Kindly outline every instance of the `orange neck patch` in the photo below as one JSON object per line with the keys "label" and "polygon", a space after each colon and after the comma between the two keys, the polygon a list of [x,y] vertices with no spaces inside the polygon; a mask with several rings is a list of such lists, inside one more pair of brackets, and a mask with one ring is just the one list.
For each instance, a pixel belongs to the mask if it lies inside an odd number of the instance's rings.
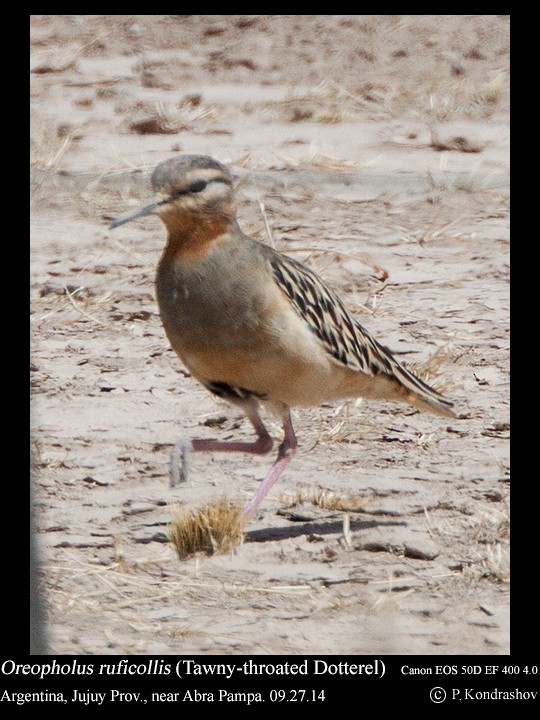
{"label": "orange neck patch", "polygon": [[193,261],[205,256],[216,239],[226,232],[228,224],[228,219],[221,217],[203,216],[190,213],[176,213],[163,218],[168,230],[168,242],[164,254],[180,258],[184,261]]}

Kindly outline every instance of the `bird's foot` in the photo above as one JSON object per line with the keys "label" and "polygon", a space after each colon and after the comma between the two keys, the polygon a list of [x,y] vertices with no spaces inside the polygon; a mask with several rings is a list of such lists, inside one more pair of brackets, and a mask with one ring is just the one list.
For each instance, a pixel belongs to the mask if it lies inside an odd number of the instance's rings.
{"label": "bird's foot", "polygon": [[179,440],[174,444],[170,457],[170,469],[169,473],[170,479],[170,488],[176,488],[179,484],[187,481],[189,466],[189,458],[191,447],[191,443],[184,440]]}

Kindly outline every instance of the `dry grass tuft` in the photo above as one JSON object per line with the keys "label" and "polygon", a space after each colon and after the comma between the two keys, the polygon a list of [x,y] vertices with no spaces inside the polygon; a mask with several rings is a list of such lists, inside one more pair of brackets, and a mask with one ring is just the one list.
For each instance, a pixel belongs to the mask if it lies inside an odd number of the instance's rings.
{"label": "dry grass tuft", "polygon": [[[54,321],[70,324],[83,318],[97,325],[106,325],[109,321],[102,319],[114,293],[109,291],[102,294],[98,294],[90,288],[84,286],[68,285],[57,285],[46,283],[40,288],[39,297],[33,298],[32,302],[35,312],[31,319],[33,324],[40,323],[52,316],[56,317]],[[69,306],[75,310],[76,314],[64,312]],[[79,272],[83,272],[85,268],[81,268]],[[46,308],[41,312],[42,307]]]}
{"label": "dry grass tuft", "polygon": [[476,533],[478,542],[485,547],[484,556],[481,560],[484,577],[499,582],[508,583],[510,579],[510,511],[507,503],[503,503],[502,509],[496,509],[482,512]]}
{"label": "dry grass tuft", "polygon": [[67,151],[74,140],[79,138],[79,134],[77,130],[66,128],[66,129],[43,125],[36,127],[32,127],[30,141],[30,163],[32,168],[42,170],[55,168],[59,166],[60,160]]}
{"label": "dry grass tuft", "polygon": [[415,363],[407,363],[406,366],[409,371],[428,384],[435,390],[443,395],[450,392],[454,388],[453,384],[441,377],[441,366],[449,360],[452,356],[451,351],[446,347],[439,347],[429,356],[423,361]]}
{"label": "dry grass tuft", "polygon": [[445,140],[438,137],[436,133],[432,130],[431,146],[436,150],[440,152],[449,151],[456,151],[466,153],[479,153],[484,149],[485,144],[472,141],[464,136],[452,136]]}
{"label": "dry grass tuft", "polygon": [[295,155],[285,155],[281,153],[274,152],[273,154],[283,163],[285,167],[307,167],[318,168],[337,171],[354,169],[359,167],[359,163],[355,160],[351,158],[341,158],[322,153],[318,147],[311,143],[306,153]]}
{"label": "dry grass tuft", "polygon": [[154,109],[148,115],[131,121],[129,126],[132,131],[139,134],[175,134],[181,131],[192,129],[192,124],[206,118],[213,116],[216,112],[216,107],[200,107],[188,100],[175,107],[161,103],[158,103]]}
{"label": "dry grass tuft", "polygon": [[458,118],[467,118],[473,120],[482,120],[491,117],[499,105],[509,97],[509,74],[505,70],[490,80],[482,82],[467,80],[450,81],[440,78],[431,82],[431,87],[426,87],[428,94],[429,112],[432,118],[439,122],[444,122]]}
{"label": "dry grass tuft", "polygon": [[285,494],[280,497],[280,501],[287,507],[293,507],[307,503],[325,510],[359,511],[364,509],[364,503],[362,497],[355,495],[345,496],[341,496],[329,490],[322,488],[314,488],[306,489],[300,488],[293,494]]}
{"label": "dry grass tuft", "polygon": [[[460,215],[445,223],[441,223],[439,219],[440,212],[439,209],[428,222],[425,227],[414,231],[409,231],[402,227],[396,228],[401,234],[400,239],[408,243],[417,243],[421,246],[447,237],[454,238],[462,236],[459,231],[449,232],[450,228],[460,223],[465,217]],[[430,181],[434,190],[438,190],[445,189],[437,184],[430,175]],[[459,188],[464,190],[466,188]]]}
{"label": "dry grass tuft", "polygon": [[57,46],[47,48],[32,53],[30,59],[30,72],[39,75],[51,73],[58,73],[70,70],[76,69],[76,64],[83,48],[80,43],[74,43],[67,47],[61,49]]}
{"label": "dry grass tuft", "polygon": [[168,530],[168,537],[175,547],[180,559],[184,559],[201,550],[208,555],[230,552],[240,544],[242,539],[245,520],[241,513],[241,508],[223,497],[208,503],[195,511],[178,504],[171,505],[172,520]]}

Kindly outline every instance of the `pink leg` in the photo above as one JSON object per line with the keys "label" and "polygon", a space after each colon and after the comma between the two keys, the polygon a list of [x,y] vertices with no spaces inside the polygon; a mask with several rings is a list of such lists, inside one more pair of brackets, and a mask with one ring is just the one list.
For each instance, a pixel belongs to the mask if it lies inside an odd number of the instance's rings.
{"label": "pink leg", "polygon": [[288,465],[294,454],[298,445],[289,411],[287,409],[287,413],[283,421],[284,433],[284,439],[279,448],[277,457],[268,474],[261,484],[255,496],[243,509],[243,515],[248,516],[252,514],[262,501]]}
{"label": "pink leg", "polygon": [[170,486],[175,487],[181,482],[186,482],[188,473],[190,452],[243,452],[253,454],[264,454],[270,451],[273,445],[273,441],[258,413],[257,406],[241,406],[254,428],[258,439],[252,442],[230,441],[221,441],[209,439],[196,439],[189,441],[180,440],[175,444],[171,453],[170,466]]}
{"label": "pink leg", "polygon": [[253,454],[264,454],[270,451],[273,445],[273,440],[267,430],[260,417],[257,414],[248,416],[257,434],[257,440],[252,442],[226,441],[220,441],[205,439],[195,439],[191,441],[191,450],[195,452],[217,451],[228,452],[243,452]]}

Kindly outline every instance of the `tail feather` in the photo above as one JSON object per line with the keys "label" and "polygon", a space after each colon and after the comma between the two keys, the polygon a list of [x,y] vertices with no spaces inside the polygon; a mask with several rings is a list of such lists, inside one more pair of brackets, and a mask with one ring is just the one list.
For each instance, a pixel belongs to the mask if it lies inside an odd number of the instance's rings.
{"label": "tail feather", "polygon": [[456,417],[456,413],[452,409],[454,404],[440,393],[434,389],[423,380],[405,367],[394,360],[395,365],[392,369],[395,378],[399,383],[403,389],[402,394],[407,401],[413,405],[447,417]]}

